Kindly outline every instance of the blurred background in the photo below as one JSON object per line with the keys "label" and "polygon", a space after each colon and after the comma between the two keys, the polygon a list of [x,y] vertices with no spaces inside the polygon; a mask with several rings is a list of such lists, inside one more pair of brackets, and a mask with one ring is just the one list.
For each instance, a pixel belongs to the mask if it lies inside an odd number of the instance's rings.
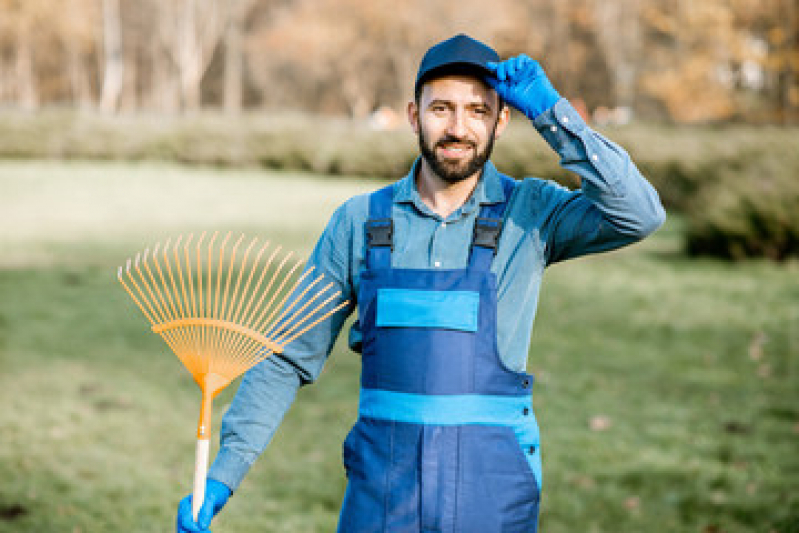
{"label": "blurred background", "polygon": [[[369,0],[0,0],[0,405],[0,532],[170,531],[177,501],[190,490],[199,391],[114,280],[117,267],[138,251],[177,234],[218,229],[263,236],[306,255],[339,203],[404,175],[419,151],[404,117],[419,60],[428,47],[461,31],[488,42],[505,58],[523,52],[540,61],[555,85],[595,129],[622,145],[659,192],[670,213],[666,226],[645,242],[623,250],[554,266],[546,275],[528,363],[536,378],[535,404],[543,437],[545,484],[541,528],[543,532],[799,532],[799,6],[795,0],[512,0],[441,2]],[[275,439],[216,523],[215,531],[333,532],[345,482],[339,446],[356,416],[359,358],[338,343],[318,385],[303,389]],[[492,157],[499,169],[518,178],[530,175],[579,186],[523,116],[516,115]],[[216,401],[215,430],[236,386]]]}
{"label": "blurred background", "polygon": [[190,0],[125,2],[121,0],[64,0],[55,5],[47,0],[3,0],[0,27],[0,105],[31,110],[55,105],[110,112],[190,112],[209,107],[235,113],[243,109],[286,110],[363,118],[385,106],[401,113],[421,55],[432,42],[464,30],[493,44],[503,58],[523,51],[541,60],[563,95],[577,100],[601,122],[626,122],[636,117],[682,123],[735,122],[793,124],[799,120],[798,7],[792,0],[649,0],[485,1],[463,0],[456,6],[443,2],[373,0]]}

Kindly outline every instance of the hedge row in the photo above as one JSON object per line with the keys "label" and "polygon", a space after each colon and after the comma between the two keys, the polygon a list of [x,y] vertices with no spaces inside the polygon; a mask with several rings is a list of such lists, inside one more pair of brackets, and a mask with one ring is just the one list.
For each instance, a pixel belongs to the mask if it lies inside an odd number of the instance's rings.
{"label": "hedge row", "polygon": [[[367,124],[338,119],[290,115],[253,114],[232,120],[218,114],[202,114],[190,117],[136,116],[107,117],[64,110],[51,110],[36,114],[7,111],[0,113],[0,158],[142,160],[171,160],[189,164],[295,170],[304,170],[327,175],[398,177],[405,173],[418,152],[415,138],[407,127],[392,131],[376,131]],[[687,213],[686,249],[692,254],[709,254],[732,258],[763,255],[777,259],[798,255],[799,211],[799,130],[745,126],[695,128],[637,125],[612,129],[604,132],[627,149],[643,173],[654,183],[668,209]],[[493,160],[501,170],[515,176],[532,175],[554,179],[569,186],[577,185],[574,177],[561,168],[555,155],[521,116],[515,118],[511,128],[497,144]]]}
{"label": "hedge row", "polygon": [[761,153],[750,153],[744,168],[724,168],[713,183],[701,188],[696,195],[688,204],[686,212],[687,224],[685,234],[686,250],[693,255],[710,255],[736,260],[751,257],[764,257],[775,260],[782,260],[792,257],[799,257],[799,155],[799,149],[788,151],[764,147]]}

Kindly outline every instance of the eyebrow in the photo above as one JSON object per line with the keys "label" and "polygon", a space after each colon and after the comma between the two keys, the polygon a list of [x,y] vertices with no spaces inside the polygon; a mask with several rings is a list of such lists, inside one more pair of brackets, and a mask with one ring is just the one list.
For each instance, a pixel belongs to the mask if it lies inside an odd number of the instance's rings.
{"label": "eyebrow", "polygon": [[[490,110],[493,109],[490,103],[486,101],[482,100],[480,101],[473,101],[466,104],[467,107],[475,108],[476,107],[484,107]],[[428,104],[428,108],[438,104],[443,104],[449,106],[454,106],[454,101],[441,98],[435,98]]]}

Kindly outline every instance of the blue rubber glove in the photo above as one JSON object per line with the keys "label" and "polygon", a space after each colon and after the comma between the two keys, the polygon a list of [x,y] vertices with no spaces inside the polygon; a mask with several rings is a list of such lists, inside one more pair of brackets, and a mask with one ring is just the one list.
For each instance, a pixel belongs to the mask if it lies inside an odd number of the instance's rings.
{"label": "blue rubber glove", "polygon": [[177,518],[177,533],[211,533],[209,529],[212,519],[222,508],[226,503],[232,493],[230,489],[223,483],[210,478],[206,480],[205,498],[199,513],[197,522],[195,523],[192,516],[192,496],[188,495],[179,503]]}
{"label": "blue rubber glove", "polygon": [[486,66],[493,71],[494,76],[487,76],[486,81],[506,102],[520,111],[532,120],[554,105],[561,97],[551,84],[540,64],[526,55],[522,54],[499,63],[489,62]]}

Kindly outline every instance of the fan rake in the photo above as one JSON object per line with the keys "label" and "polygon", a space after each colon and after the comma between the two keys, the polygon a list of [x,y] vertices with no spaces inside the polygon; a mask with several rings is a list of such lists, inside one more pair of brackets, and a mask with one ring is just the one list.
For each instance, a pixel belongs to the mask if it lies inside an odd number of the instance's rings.
{"label": "fan rake", "polygon": [[220,239],[217,231],[207,240],[204,232],[195,240],[193,235],[178,238],[139,253],[118,270],[118,280],[151,324],[153,332],[159,334],[192,375],[203,393],[198,425],[192,509],[195,521],[203,501],[208,464],[213,398],[233,380],[272,354],[282,352],[285,346],[347,305],[346,301],[340,303],[340,293],[332,282],[324,283],[323,276],[310,267],[300,272],[301,261],[293,259],[294,254],[266,242],[259,246],[257,237],[244,244],[245,236],[239,236],[231,246],[231,232]]}

